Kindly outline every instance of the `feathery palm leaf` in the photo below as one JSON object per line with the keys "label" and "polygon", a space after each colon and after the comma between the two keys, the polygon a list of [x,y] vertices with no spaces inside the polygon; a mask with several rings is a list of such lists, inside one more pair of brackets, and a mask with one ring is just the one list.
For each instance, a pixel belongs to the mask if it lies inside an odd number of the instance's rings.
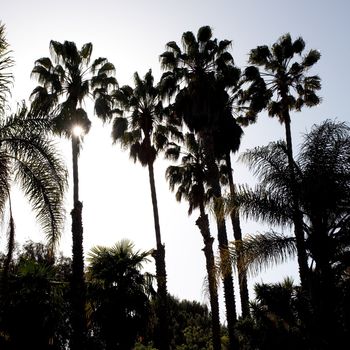
{"label": "feathery palm leaf", "polygon": [[[267,232],[263,234],[251,235],[246,236],[242,243],[243,259],[239,259],[241,263],[243,263],[242,269],[247,270],[251,275],[255,276],[262,271],[285,262],[296,257],[296,253],[295,238],[278,233],[271,231],[273,232]],[[235,264],[238,262],[238,255],[233,242],[233,244],[230,249],[231,258]]]}
{"label": "feathery palm leaf", "polygon": [[13,81],[13,76],[9,69],[13,66],[14,62],[11,56],[11,52],[9,49],[9,45],[6,39],[5,30],[5,25],[0,22],[0,115],[4,114],[6,107],[7,99],[10,94],[10,88]]}
{"label": "feathery palm leaf", "polygon": [[2,161],[1,164],[1,191],[3,195],[1,201],[1,211],[3,211],[12,181],[19,184],[23,192],[30,202],[37,215],[38,221],[43,228],[49,242],[53,245],[57,243],[64,223],[63,196],[66,189],[67,181],[67,173],[63,161],[57,154],[57,150],[53,142],[49,140],[41,130],[36,128],[36,124],[40,122],[31,117],[28,118],[23,106],[22,110],[0,122],[0,137],[1,143],[0,152]]}

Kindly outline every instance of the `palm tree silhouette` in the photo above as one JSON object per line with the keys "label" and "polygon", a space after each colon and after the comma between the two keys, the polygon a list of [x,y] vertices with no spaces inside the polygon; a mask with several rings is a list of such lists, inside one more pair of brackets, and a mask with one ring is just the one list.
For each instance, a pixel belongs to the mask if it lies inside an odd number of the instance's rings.
{"label": "palm tree silhouette", "polygon": [[[278,118],[281,123],[285,126],[288,161],[293,194],[294,218],[294,226],[297,243],[299,270],[301,282],[304,289],[308,291],[308,265],[304,241],[303,222],[302,214],[299,208],[299,202],[295,176],[292,142],[290,110],[300,111],[303,106],[311,107],[320,103],[320,98],[315,94],[321,87],[319,76],[306,76],[307,71],[320,59],[320,52],[311,49],[299,62],[294,55],[301,56],[306,44],[301,37],[292,41],[290,34],[285,34],[270,48],[266,46],[260,46],[250,51],[249,62],[253,65],[245,69],[245,81],[252,83],[241,95],[243,104],[249,102],[248,110],[245,117],[240,119],[245,124],[256,121],[257,113],[266,108],[269,116]],[[260,72],[258,67],[262,68]]]}
{"label": "palm tree silhouette", "polygon": [[[84,269],[82,210],[82,204],[79,199],[79,189],[78,160],[80,145],[83,135],[89,131],[91,123],[86,112],[83,107],[83,103],[87,97],[92,96],[91,81],[93,77],[96,88],[108,79],[106,84],[113,83],[109,77],[115,67],[104,58],[98,58],[91,65],[92,43],[84,44],[79,51],[74,42],[66,41],[62,43],[55,41],[50,41],[50,48],[52,60],[47,57],[37,59],[31,75],[36,78],[40,85],[35,88],[31,95],[31,111],[34,115],[51,117],[53,124],[53,132],[71,139],[72,149],[73,181],[73,194],[72,227],[73,255],[72,269],[73,273],[72,282],[72,323],[73,331],[71,349],[81,349],[85,347],[86,322],[85,317],[85,292]],[[75,130],[80,130],[79,134]]]}
{"label": "palm tree silhouette", "polygon": [[[191,32],[185,32],[182,36],[183,52],[174,41],[167,43],[167,51],[160,56],[162,68],[167,69],[162,78],[162,83],[169,96],[176,95],[174,105],[175,112],[184,122],[190,131],[195,132],[204,150],[206,164],[211,187],[215,198],[215,203],[220,203],[222,198],[219,176],[219,172],[215,157],[215,143],[214,130],[220,128],[220,123],[230,106],[230,98],[226,90],[236,85],[241,71],[234,66],[232,57],[228,50],[231,42],[227,40],[218,41],[212,38],[212,30],[208,25],[198,29],[197,37]],[[229,258],[227,251],[228,242],[225,222],[224,218],[217,217],[217,223],[218,239],[222,263],[227,267],[223,278],[226,307],[226,313],[231,349],[237,348],[238,344],[234,332],[234,327],[237,318],[231,267],[228,262]],[[233,117],[229,120],[234,123]]]}
{"label": "palm tree silhouette", "polygon": [[59,239],[65,218],[63,204],[63,198],[67,183],[67,173],[63,161],[57,154],[57,150],[46,131],[52,122],[38,118],[34,118],[28,114],[25,106],[21,106],[17,113],[0,120],[0,211],[3,215],[6,208],[6,203],[9,202],[9,210],[8,249],[6,258],[4,262],[3,275],[6,281],[13,252],[15,239],[15,223],[12,210],[11,189],[17,183],[31,204],[36,216],[46,235],[50,248],[52,257],[56,245]]}
{"label": "palm tree silhouette", "polygon": [[[97,113],[103,118],[108,118],[116,111],[119,115],[114,118],[112,129],[112,137],[114,142],[119,142],[123,148],[129,148],[130,152],[130,157],[136,162],[137,160],[148,169],[154,220],[154,224],[156,240],[156,248],[153,252],[156,264],[156,271],[158,290],[158,298],[159,308],[158,312],[160,329],[159,345],[162,350],[169,348],[167,310],[167,288],[165,258],[165,248],[162,242],[159,219],[158,205],[155,182],[154,169],[154,164],[159,150],[163,149],[167,141],[166,133],[166,129],[162,122],[164,113],[159,88],[154,85],[154,79],[150,69],[145,75],[142,80],[136,71],[134,78],[135,87],[123,86],[116,90],[108,98],[107,93],[104,97],[109,105],[103,106],[111,108],[114,104],[121,109],[113,109],[103,108]],[[100,93],[101,101],[103,96],[103,92]],[[125,111],[128,115],[124,116]]]}
{"label": "palm tree silhouette", "polygon": [[[306,234],[305,245],[308,258],[311,263],[307,274],[310,276],[311,302],[313,309],[312,323],[308,325],[316,330],[317,336],[330,344],[342,327],[338,322],[339,318],[335,306],[337,295],[336,287],[344,274],[344,263],[350,243],[347,233],[350,225],[349,206],[349,192],[350,130],[347,124],[327,120],[315,127],[304,137],[300,152],[294,163],[295,177],[298,188],[300,210],[304,216],[303,229]],[[254,171],[260,181],[255,189],[242,188],[237,196],[241,212],[250,218],[274,225],[291,227],[294,221],[293,192],[287,155],[287,148],[284,141],[249,150],[243,154],[242,158]],[[297,237],[285,237],[275,234],[269,234],[251,238],[243,242],[246,262],[254,271],[264,266],[269,266],[273,262],[282,262],[297,253]],[[332,339],[328,338],[327,334],[332,334]]]}
{"label": "palm tree silhouette", "polygon": [[[220,168],[223,182],[229,185],[229,190],[231,198],[235,196],[235,185],[233,179],[231,157],[231,152],[234,153],[238,151],[243,131],[241,127],[232,119],[231,104],[229,104],[225,115],[220,122],[221,126],[214,131],[215,145],[215,152],[218,161],[222,164]],[[249,308],[249,294],[247,282],[247,275],[241,268],[241,262],[244,258],[242,255],[237,263],[237,269],[239,284],[240,296],[242,315],[243,318],[248,317],[250,313]],[[239,209],[231,208],[230,215],[236,248],[239,252],[242,239],[242,231],[240,222]]]}
{"label": "palm tree silhouette", "polygon": [[171,190],[177,189],[176,194],[176,199],[180,202],[183,198],[188,201],[189,205],[188,215],[190,215],[194,209],[199,208],[200,214],[196,222],[203,238],[204,246],[203,250],[205,255],[211,310],[212,332],[212,337],[213,349],[217,350],[221,349],[220,323],[217,284],[217,276],[213,251],[213,237],[211,236],[208,217],[205,210],[205,206],[210,198],[210,190],[206,191],[205,186],[208,181],[205,167],[203,150],[200,146],[193,133],[187,133],[184,138],[184,148],[174,144],[166,150],[166,156],[175,160],[179,158],[180,154],[182,155],[180,165],[169,166],[166,171],[166,176]]}
{"label": "palm tree silhouette", "polygon": [[95,246],[90,250],[88,257],[89,264],[87,273],[89,281],[90,301],[92,312],[91,318],[92,328],[94,332],[100,339],[107,349],[121,348],[122,349],[133,349],[137,338],[144,329],[149,316],[150,302],[148,297],[151,290],[151,279],[149,273],[142,273],[142,269],[144,264],[149,261],[148,257],[151,252],[140,251],[136,251],[132,242],[125,239],[116,243],[113,247]]}

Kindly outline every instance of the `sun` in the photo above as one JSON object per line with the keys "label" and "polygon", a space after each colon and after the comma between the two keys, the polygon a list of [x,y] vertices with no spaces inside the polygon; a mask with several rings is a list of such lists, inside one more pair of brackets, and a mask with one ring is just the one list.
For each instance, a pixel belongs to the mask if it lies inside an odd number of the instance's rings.
{"label": "sun", "polygon": [[74,135],[78,137],[83,135],[84,131],[82,127],[78,125],[75,125],[72,130]]}

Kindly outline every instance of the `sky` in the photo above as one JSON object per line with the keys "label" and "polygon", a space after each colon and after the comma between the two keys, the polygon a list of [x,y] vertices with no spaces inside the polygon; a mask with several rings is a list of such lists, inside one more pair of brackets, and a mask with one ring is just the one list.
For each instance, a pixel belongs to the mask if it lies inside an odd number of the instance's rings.
{"label": "sky", "polygon": [[[147,0],[111,1],[71,0],[52,1],[34,0],[2,0],[0,21],[6,25],[8,42],[11,46],[16,64],[13,70],[15,81],[12,91],[11,103],[14,109],[17,102],[27,100],[36,83],[30,76],[35,60],[49,55],[49,40],[64,41],[74,41],[79,47],[90,41],[93,45],[93,58],[105,57],[116,66],[116,77],[120,85],[132,84],[132,75],[137,71],[141,77],[151,68],[156,80],[161,76],[159,56],[165,50],[166,42],[175,41],[180,44],[182,33],[186,31],[196,32],[201,26],[210,25],[216,38],[232,40],[232,54],[238,67],[245,68],[249,51],[259,45],[271,45],[282,35],[289,32],[293,39],[302,36],[306,43],[306,49],[318,49],[322,57],[311,72],[322,78],[321,105],[292,115],[292,129],[295,152],[304,135],[315,124],[328,118],[343,121],[350,121],[347,105],[349,73],[350,51],[346,38],[350,33],[350,3],[346,0],[298,0],[294,1],[280,0],[211,1],[205,0]],[[110,125],[104,125],[93,115],[92,102],[87,102],[86,107],[93,124],[90,133],[86,135],[79,162],[80,182],[80,197],[83,203],[84,246],[85,256],[93,245],[111,246],[122,238],[128,238],[134,242],[137,249],[148,250],[155,247],[155,237],[147,169],[131,162],[127,151],[122,151],[119,145],[113,145],[110,136]],[[169,163],[160,158],[155,164],[155,172],[162,238],[166,248],[166,260],[169,292],[178,297],[207,303],[207,298],[203,288],[205,273],[205,263],[201,236],[195,224],[198,213],[187,217],[187,203],[177,203],[165,180],[164,173]],[[277,121],[262,114],[255,125],[245,128],[240,151],[283,138],[285,129]],[[22,197],[17,196],[14,211],[18,240],[22,242],[28,239],[42,240],[43,236],[30,213],[30,208]],[[277,282],[289,275],[298,281],[296,263],[293,261],[249,280],[250,292],[255,282]],[[70,190],[66,195],[67,218],[59,249],[67,256],[71,255],[70,210],[72,206],[72,195]],[[254,184],[254,178],[242,164],[236,162],[237,154],[233,157],[234,179],[237,184]],[[243,234],[262,232],[267,228],[253,222],[242,221]],[[61,141],[58,145],[71,170],[71,150],[67,141]],[[1,229],[0,242],[3,247],[5,240],[5,229]],[[229,239],[234,239],[229,221],[227,225]],[[153,261],[146,269],[154,271]]]}

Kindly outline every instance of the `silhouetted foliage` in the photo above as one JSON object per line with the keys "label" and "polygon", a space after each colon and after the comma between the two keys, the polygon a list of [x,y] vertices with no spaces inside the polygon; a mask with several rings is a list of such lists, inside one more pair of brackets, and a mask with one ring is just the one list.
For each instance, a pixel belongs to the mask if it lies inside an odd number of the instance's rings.
{"label": "silhouetted foliage", "polygon": [[89,330],[91,339],[98,349],[121,349],[125,350],[132,349],[138,336],[144,333],[150,313],[149,295],[153,293],[151,276],[141,272],[144,263],[148,261],[149,252],[134,251],[134,245],[129,240],[122,240],[110,248],[98,246],[92,248],[89,254],[88,279],[88,293],[90,321],[91,325]]}

